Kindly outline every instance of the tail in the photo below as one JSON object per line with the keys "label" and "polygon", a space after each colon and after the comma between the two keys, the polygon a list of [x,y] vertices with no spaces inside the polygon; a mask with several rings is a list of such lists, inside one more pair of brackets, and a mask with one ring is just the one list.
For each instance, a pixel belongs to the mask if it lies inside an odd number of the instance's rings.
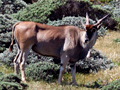
{"label": "tail", "polygon": [[12,28],[12,35],[11,39],[12,41],[9,47],[9,52],[11,52],[13,48],[14,40],[14,36],[15,26],[19,24],[20,23],[16,23]]}
{"label": "tail", "polygon": [[14,34],[15,26],[13,26],[12,29],[12,35],[11,39],[12,41],[9,47],[9,52],[11,52],[13,48],[14,40]]}

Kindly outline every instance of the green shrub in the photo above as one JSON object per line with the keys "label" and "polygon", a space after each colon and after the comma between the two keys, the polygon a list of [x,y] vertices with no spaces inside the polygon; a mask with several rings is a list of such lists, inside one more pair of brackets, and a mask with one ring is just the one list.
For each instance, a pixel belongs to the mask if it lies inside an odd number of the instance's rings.
{"label": "green shrub", "polygon": [[[107,5],[102,4],[104,5],[99,5],[102,9],[106,9],[106,10],[110,11],[111,15],[112,13],[112,18],[115,18],[113,19],[117,21],[115,22],[111,20],[112,21],[108,21],[111,22],[109,24],[113,23],[113,25],[118,26],[114,28],[117,28],[117,30],[120,30],[120,11],[119,7],[120,5],[120,1],[118,0],[119,1],[115,0],[117,1],[114,0],[112,1]],[[115,24],[116,24],[117,25],[115,25]],[[110,26],[111,26],[111,25],[110,24]]]}
{"label": "green shrub", "polygon": [[[63,17],[72,16],[78,17],[79,16],[85,17],[86,13],[87,11],[89,15],[89,16],[92,20],[96,20],[101,18],[106,15],[110,13],[110,11],[102,8],[101,9],[100,5],[93,5],[89,2],[77,0],[67,0],[67,2],[59,7],[53,11],[51,13],[48,17],[51,21],[60,19],[60,21]],[[104,20],[103,23],[104,26],[110,29],[114,29],[117,24],[117,22],[113,19],[110,17],[108,17],[107,20]]]}
{"label": "green shrub", "polygon": [[[116,28],[118,29],[116,30],[120,30],[120,15],[119,17],[115,17],[115,18],[117,22],[118,23]],[[120,13],[120,12],[119,11],[119,13]]]}
{"label": "green shrub", "polygon": [[12,19],[14,18],[7,14],[2,15],[4,14],[0,14],[0,33],[2,33],[11,32],[12,30],[11,29],[14,23],[15,24],[17,22],[19,21],[15,19]]}
{"label": "green shrub", "polygon": [[27,4],[22,0],[0,0],[0,14],[10,14],[15,13],[21,9],[25,7],[26,7]]}
{"label": "green shrub", "polygon": [[104,3],[108,3],[114,0],[100,0],[100,2]]}
{"label": "green shrub", "polygon": [[119,42],[120,44],[120,39],[118,38],[117,38],[113,40],[114,43],[118,43]]}
{"label": "green shrub", "polygon": [[[28,6],[24,9],[19,11],[18,13],[13,15],[16,18],[21,21],[31,21],[43,23],[47,23],[49,18],[51,20],[56,20],[64,18],[62,17],[72,16],[76,16],[76,17],[80,16],[85,17],[86,13],[87,12],[88,12],[91,19],[96,20],[97,17],[99,19],[108,14],[109,11],[106,10],[101,8],[99,9],[100,8],[95,8],[91,7],[94,6],[89,2],[78,0],[61,0],[63,1],[57,0],[39,0],[38,2]],[[116,25],[116,21],[114,19],[110,18],[107,18],[111,21],[109,23],[105,20],[103,25],[104,25],[109,28],[113,29]],[[94,12],[94,16],[93,14]],[[38,7],[39,6],[41,7]]]}
{"label": "green shrub", "polygon": [[[17,48],[16,43],[13,47],[13,51],[12,52],[8,52],[8,48],[2,53],[0,53],[0,61],[4,64],[10,66],[14,67],[13,66],[13,61],[17,53]],[[26,65],[33,64],[31,63],[36,63],[42,61],[49,61],[49,63],[52,59],[52,58],[44,56],[39,55],[35,53],[31,50],[28,56],[28,58],[26,62]]]}
{"label": "green shrub", "polygon": [[120,79],[115,81],[114,81],[110,83],[102,88],[100,89],[103,90],[120,90]]}
{"label": "green shrub", "polygon": [[38,2],[28,6],[24,9],[19,11],[15,16],[14,14],[14,17],[21,21],[31,21],[38,22],[42,22],[42,23],[47,21],[47,16],[51,14],[51,10],[52,11],[57,8],[64,3],[65,0],[39,0]]}
{"label": "green shrub", "polygon": [[87,2],[79,0],[80,1],[74,0],[67,0],[66,3],[57,8],[53,11],[51,13],[48,17],[49,19],[53,21],[54,20],[62,19],[63,17],[72,16],[78,17],[79,16],[84,16],[85,18],[86,12],[91,12],[92,8],[91,6],[93,5],[89,3],[91,2]]}
{"label": "green shrub", "polygon": [[85,83],[85,86],[89,88],[93,88],[100,89],[104,84],[102,83],[105,81],[99,78],[97,80],[90,82]]}
{"label": "green shrub", "polygon": [[4,51],[5,49],[9,47],[11,41],[11,37],[12,31],[11,33],[12,29],[11,31],[13,24],[14,24],[19,21],[17,20],[12,18],[10,15],[6,14],[4,15],[0,14],[0,53]]}
{"label": "green shrub", "polygon": [[64,17],[69,16],[73,16],[77,17],[80,16],[85,17],[87,11],[89,13],[89,17],[94,20],[96,20],[96,18],[100,18],[109,13],[109,11],[100,7],[100,5],[94,5],[87,1],[87,2],[83,0],[67,0],[65,4],[62,5],[53,11],[51,13],[48,17],[50,20],[54,20],[61,19]]}
{"label": "green shrub", "polygon": [[0,61],[4,64],[8,66],[12,66],[13,68],[13,61],[17,53],[17,48],[16,50],[14,49],[12,50],[14,51],[9,53],[8,50],[9,52],[8,48],[2,53],[0,53]]}
{"label": "green shrub", "polygon": [[53,63],[47,62],[38,62],[40,63],[31,64],[27,66],[25,71],[26,75],[29,79],[35,80],[39,80],[42,79],[47,80],[47,81],[55,78],[58,77],[59,72],[59,68],[60,69],[58,65]]}
{"label": "green shrub", "polygon": [[20,85],[15,83],[9,82],[0,82],[0,90],[23,90],[22,87],[18,86]]}
{"label": "green shrub", "polygon": [[11,74],[7,74],[9,75],[3,75],[0,77],[0,81],[9,82],[15,82],[20,83],[21,81],[21,80],[17,75]]}
{"label": "green shrub", "polygon": [[85,59],[81,60],[76,63],[76,71],[79,72],[83,72],[88,73],[92,72],[95,73],[99,71],[99,70],[103,70],[107,69],[105,68],[110,69],[114,67],[114,64],[111,60],[107,59],[107,58],[102,52],[92,49],[90,54],[90,58],[89,59]]}
{"label": "green shrub", "polygon": [[[102,69],[105,70],[106,68],[110,68],[110,69],[115,66],[114,65],[111,61],[112,60],[108,60],[106,56],[100,52],[96,50],[92,49],[91,54],[91,58],[90,56],[89,60],[83,59],[85,60],[79,60],[77,63],[77,72],[87,72],[89,73],[91,71],[96,72]],[[54,62],[59,65],[60,61],[59,59],[56,59],[49,57],[42,56],[35,53],[31,51],[30,52],[30,53],[26,62],[27,67],[28,66],[32,64],[33,65],[36,63],[38,63],[42,61],[43,62],[51,62],[49,63]],[[13,66],[13,59],[14,59],[17,52],[16,47],[16,45],[14,45],[14,48],[12,52],[10,53],[9,54],[8,49],[4,51],[4,52],[0,54],[0,61],[6,65],[14,67]],[[68,65],[67,69],[69,69],[66,71],[70,71],[70,67]]]}
{"label": "green shrub", "polygon": [[2,72],[0,72],[0,76],[4,75],[4,73]]}
{"label": "green shrub", "polygon": [[[23,83],[21,83],[21,79],[16,75],[12,74],[5,75],[4,74],[0,75],[0,90],[23,90],[27,89],[28,85]],[[2,72],[1,71],[1,73],[2,73]]]}

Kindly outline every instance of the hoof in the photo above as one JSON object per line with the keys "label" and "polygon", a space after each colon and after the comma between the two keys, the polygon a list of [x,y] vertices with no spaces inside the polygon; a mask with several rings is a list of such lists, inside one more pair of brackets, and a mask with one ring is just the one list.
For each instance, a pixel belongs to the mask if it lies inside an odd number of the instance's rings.
{"label": "hoof", "polygon": [[22,82],[25,83],[27,83],[25,78],[22,78]]}
{"label": "hoof", "polygon": [[77,86],[79,85],[75,82],[71,82],[70,84],[72,84],[73,86]]}
{"label": "hoof", "polygon": [[61,82],[58,81],[57,84],[61,85]]}
{"label": "hoof", "polygon": [[25,79],[24,81],[21,82],[26,83],[27,83]]}

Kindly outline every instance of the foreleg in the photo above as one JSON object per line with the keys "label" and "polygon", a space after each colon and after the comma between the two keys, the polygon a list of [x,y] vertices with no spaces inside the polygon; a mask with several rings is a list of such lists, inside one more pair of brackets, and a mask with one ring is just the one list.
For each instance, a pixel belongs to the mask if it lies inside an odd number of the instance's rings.
{"label": "foreleg", "polygon": [[76,69],[76,64],[71,64],[70,67],[71,67],[72,79],[72,83],[73,85],[77,85],[75,77]]}
{"label": "foreleg", "polygon": [[61,63],[59,76],[58,80],[58,84],[61,84],[62,78],[62,76],[65,70],[67,64],[69,60],[69,58],[66,54],[62,54],[64,55],[61,55]]}

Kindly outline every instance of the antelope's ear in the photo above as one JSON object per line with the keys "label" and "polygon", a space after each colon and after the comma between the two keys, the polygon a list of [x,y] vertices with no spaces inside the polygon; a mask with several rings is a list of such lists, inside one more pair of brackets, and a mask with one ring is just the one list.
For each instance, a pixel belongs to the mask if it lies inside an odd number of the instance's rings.
{"label": "antelope's ear", "polygon": [[86,30],[86,25],[85,24],[81,22],[82,25],[85,30]]}

